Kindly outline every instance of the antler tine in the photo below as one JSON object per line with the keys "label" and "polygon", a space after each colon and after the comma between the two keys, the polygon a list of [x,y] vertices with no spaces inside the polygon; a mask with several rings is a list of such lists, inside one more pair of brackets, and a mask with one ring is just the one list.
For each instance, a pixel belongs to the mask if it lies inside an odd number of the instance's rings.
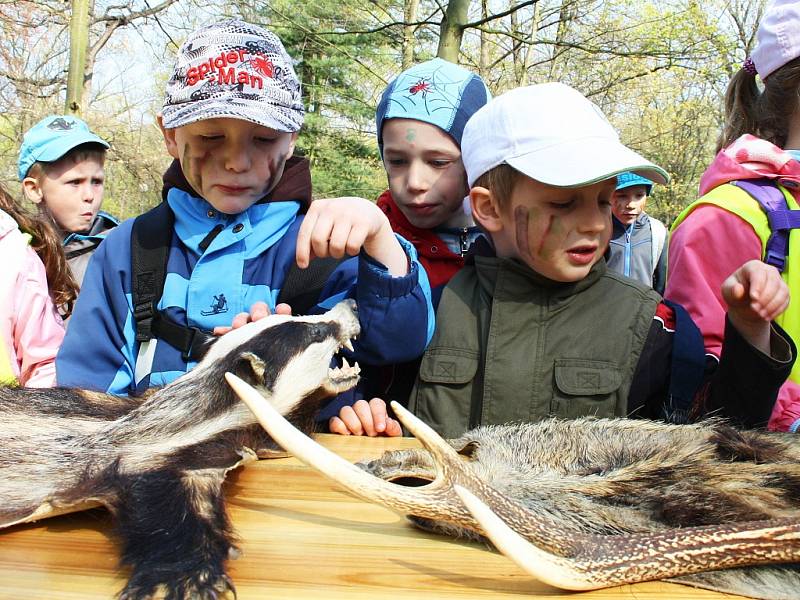
{"label": "antler tine", "polygon": [[[797,520],[787,519],[668,530],[656,533],[606,536],[574,534],[573,545],[577,554],[569,557],[552,554],[530,543],[511,527],[499,516],[469,490],[457,485],[455,491],[495,546],[531,575],[547,584],[570,590],[590,590],[734,567],[794,562],[800,561],[800,524]],[[515,505],[515,521],[525,512],[531,521],[537,517],[520,505]]]}
{"label": "antler tine", "polygon": [[341,485],[363,499],[377,503],[404,514],[411,514],[426,518],[456,522],[466,527],[478,527],[471,515],[464,507],[445,478],[439,473],[434,481],[423,487],[407,487],[389,483],[362,470],[323,447],[298,430],[273,408],[261,394],[247,383],[231,373],[225,373],[226,380],[272,438],[286,450],[303,462]]}

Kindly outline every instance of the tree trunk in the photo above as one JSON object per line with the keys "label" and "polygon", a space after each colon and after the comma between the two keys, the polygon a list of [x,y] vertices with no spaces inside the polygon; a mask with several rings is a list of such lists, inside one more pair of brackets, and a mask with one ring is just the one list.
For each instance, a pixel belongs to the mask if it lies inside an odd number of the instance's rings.
{"label": "tree trunk", "polygon": [[69,114],[81,115],[84,109],[84,84],[89,28],[89,16],[91,0],[72,0],[72,12],[70,20],[70,58],[69,63],[65,112]]}
{"label": "tree trunk", "polygon": [[[479,68],[481,76],[484,77],[487,75],[486,71],[489,64],[489,34],[481,27],[480,34],[480,51]],[[488,16],[488,0],[481,0],[481,19],[485,20]]]}
{"label": "tree trunk", "polygon": [[448,4],[446,12],[441,24],[439,45],[436,56],[454,63],[458,63],[459,54],[464,28],[467,22],[468,11],[470,0],[450,0]]}
{"label": "tree trunk", "polygon": [[404,18],[405,24],[403,28],[403,42],[402,71],[411,67],[414,61],[414,51],[415,47],[414,40],[414,35],[416,27],[410,24],[417,21],[418,10],[419,4],[419,0],[405,0]]}

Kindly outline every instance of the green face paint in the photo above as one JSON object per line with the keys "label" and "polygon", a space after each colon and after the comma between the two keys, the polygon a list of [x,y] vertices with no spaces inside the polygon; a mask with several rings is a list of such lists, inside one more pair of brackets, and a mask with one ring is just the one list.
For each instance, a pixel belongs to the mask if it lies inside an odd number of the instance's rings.
{"label": "green face paint", "polygon": [[413,143],[414,142],[416,137],[416,133],[414,129],[407,129],[405,139],[409,142]]}

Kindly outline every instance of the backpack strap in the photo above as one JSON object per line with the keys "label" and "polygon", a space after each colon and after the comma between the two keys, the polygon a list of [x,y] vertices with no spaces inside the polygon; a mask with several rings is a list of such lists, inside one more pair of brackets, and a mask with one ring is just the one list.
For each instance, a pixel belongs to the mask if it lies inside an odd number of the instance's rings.
{"label": "backpack strap", "polygon": [[172,236],[174,216],[166,200],[154,208],[135,218],[132,228],[131,239],[132,291],[133,314],[136,326],[136,341],[141,343],[157,337],[153,331],[153,319],[157,312],[156,305],[162,294],[166,273],[167,259]]}
{"label": "backpack strap", "polygon": [[666,241],[667,233],[666,227],[659,220],[649,217],[648,221],[650,225],[651,231],[652,269],[655,271]]}
{"label": "backpack strap", "polygon": [[326,257],[328,258],[314,258],[306,269],[299,268],[296,263],[292,262],[278,296],[276,304],[281,303],[289,304],[294,314],[307,314],[319,301],[320,294],[332,272],[348,257],[340,258]]}
{"label": "backpack strap", "polygon": [[730,182],[749,194],[760,206],[766,215],[771,229],[771,233],[764,250],[764,262],[778,268],[780,272],[784,272],[789,248],[789,233],[792,229],[800,228],[800,210],[790,210],[782,191],[776,185],[773,181],[765,178],[754,180],[741,180]]}
{"label": "backpack strap", "polygon": [[167,260],[173,232],[174,216],[166,200],[154,208],[134,220],[131,237],[132,290],[133,317],[135,321],[137,342],[143,343],[155,338],[162,339],[180,351],[183,360],[188,361],[202,358],[213,340],[214,336],[198,328],[178,324],[156,308],[162,295],[167,269]]}

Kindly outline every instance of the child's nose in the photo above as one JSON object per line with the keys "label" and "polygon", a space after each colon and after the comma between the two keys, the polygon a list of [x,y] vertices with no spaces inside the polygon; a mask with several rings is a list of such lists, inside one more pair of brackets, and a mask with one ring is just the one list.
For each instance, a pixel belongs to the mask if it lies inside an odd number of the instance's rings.
{"label": "child's nose", "polygon": [[581,216],[581,229],[586,232],[594,233],[598,233],[603,231],[610,226],[610,211],[598,203],[589,203]]}
{"label": "child's nose", "polygon": [[243,148],[234,147],[228,149],[225,155],[225,167],[227,170],[239,173],[249,170],[251,165],[250,154]]}
{"label": "child's nose", "polygon": [[427,188],[427,179],[424,167],[414,162],[409,165],[407,185],[410,190],[415,191],[425,191]]}

